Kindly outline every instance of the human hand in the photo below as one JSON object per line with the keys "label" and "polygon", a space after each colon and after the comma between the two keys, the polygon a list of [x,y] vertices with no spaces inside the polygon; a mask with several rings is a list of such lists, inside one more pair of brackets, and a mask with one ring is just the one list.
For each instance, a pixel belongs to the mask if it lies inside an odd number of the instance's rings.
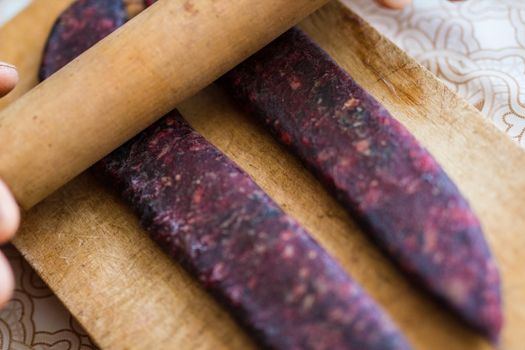
{"label": "human hand", "polygon": [[411,0],[377,0],[378,3],[383,6],[388,8],[395,9],[401,9],[408,5],[413,1]]}
{"label": "human hand", "polygon": [[[379,4],[385,7],[393,9],[401,9],[408,5],[412,3],[412,0],[376,0]],[[448,0],[451,1],[462,1],[460,0]]]}
{"label": "human hand", "polygon": [[[0,180],[0,244],[5,243],[11,239],[17,230],[19,225],[20,217],[18,206],[12,194],[4,182]],[[11,297],[14,287],[14,280],[12,271],[9,265],[8,261],[4,255],[0,253],[0,306],[4,305]],[[11,91],[15,86],[18,81],[18,75],[15,67],[0,61],[0,97],[2,97]]]}

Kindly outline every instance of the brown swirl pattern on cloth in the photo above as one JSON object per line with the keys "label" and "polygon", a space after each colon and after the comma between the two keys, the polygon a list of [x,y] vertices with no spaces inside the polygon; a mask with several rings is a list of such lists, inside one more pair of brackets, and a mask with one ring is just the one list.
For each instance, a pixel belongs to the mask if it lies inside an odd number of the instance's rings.
{"label": "brown swirl pattern on cloth", "polygon": [[97,349],[85,332],[52,292],[38,276],[12,245],[2,248],[12,265],[15,273],[16,290],[12,299],[0,312],[0,350],[27,350],[31,349],[48,350],[93,350]]}
{"label": "brown swirl pattern on cloth", "polygon": [[525,148],[525,2],[520,0],[473,0],[453,3],[443,0],[415,0],[414,4],[401,11],[393,11],[380,8],[374,2],[367,0],[342,0],[349,6],[369,21],[383,33],[440,78],[448,86],[466,99],[475,106],[500,129]]}

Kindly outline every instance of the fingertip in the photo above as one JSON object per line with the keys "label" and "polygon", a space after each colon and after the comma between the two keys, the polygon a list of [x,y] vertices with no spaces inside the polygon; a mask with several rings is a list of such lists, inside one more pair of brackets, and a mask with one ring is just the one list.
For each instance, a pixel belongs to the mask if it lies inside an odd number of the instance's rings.
{"label": "fingertip", "polygon": [[19,80],[19,76],[15,66],[2,62],[0,62],[0,97],[4,96],[14,89]]}
{"label": "fingertip", "polygon": [[0,307],[4,306],[11,298],[13,294],[15,284],[14,281],[14,276],[11,268],[7,259],[4,255],[0,253]]}
{"label": "fingertip", "polygon": [[14,235],[18,229],[20,221],[20,211],[15,199],[11,193],[9,189],[4,182],[0,180],[0,244],[4,243],[10,240]]}
{"label": "fingertip", "polygon": [[383,6],[392,9],[401,9],[405,7],[411,3],[413,1],[411,0],[378,0],[378,2]]}

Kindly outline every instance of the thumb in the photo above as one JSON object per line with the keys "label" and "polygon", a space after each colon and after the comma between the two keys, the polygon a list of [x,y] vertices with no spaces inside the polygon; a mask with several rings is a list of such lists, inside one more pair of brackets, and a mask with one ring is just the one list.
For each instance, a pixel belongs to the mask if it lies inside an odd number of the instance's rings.
{"label": "thumb", "polygon": [[17,71],[15,67],[9,64],[0,61],[0,98],[8,93],[14,88],[18,81],[18,75]]}

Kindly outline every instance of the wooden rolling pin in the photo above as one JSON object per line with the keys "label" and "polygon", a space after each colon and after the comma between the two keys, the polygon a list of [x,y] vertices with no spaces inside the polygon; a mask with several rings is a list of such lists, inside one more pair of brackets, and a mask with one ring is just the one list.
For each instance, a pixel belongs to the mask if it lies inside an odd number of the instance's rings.
{"label": "wooden rolling pin", "polygon": [[0,113],[0,176],[10,187],[22,208],[28,209],[173,108],[177,104],[206,86],[247,57],[324,4],[328,0],[235,0],[160,0],[153,6],[40,85],[13,103]]}

